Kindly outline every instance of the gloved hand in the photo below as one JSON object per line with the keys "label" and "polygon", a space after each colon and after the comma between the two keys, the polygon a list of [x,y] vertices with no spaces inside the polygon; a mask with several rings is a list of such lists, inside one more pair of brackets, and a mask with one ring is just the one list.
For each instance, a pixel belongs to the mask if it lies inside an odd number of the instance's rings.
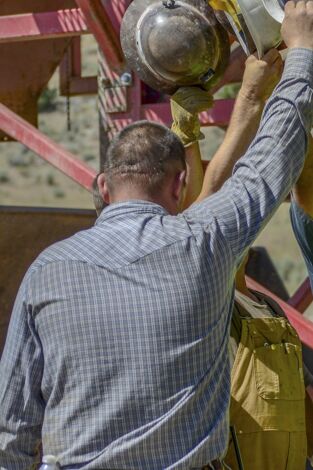
{"label": "gloved hand", "polygon": [[204,137],[200,130],[200,123],[198,115],[201,112],[205,111],[211,107],[213,103],[213,98],[208,92],[198,87],[180,87],[171,98],[170,102],[173,121],[172,130],[181,140],[184,146],[187,146],[195,142],[204,138]]}

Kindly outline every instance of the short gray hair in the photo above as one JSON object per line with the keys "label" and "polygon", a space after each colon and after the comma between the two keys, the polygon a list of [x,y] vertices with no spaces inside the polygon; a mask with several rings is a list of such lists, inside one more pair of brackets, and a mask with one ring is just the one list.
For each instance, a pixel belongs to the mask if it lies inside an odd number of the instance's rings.
{"label": "short gray hair", "polygon": [[178,137],[166,127],[158,123],[146,121],[139,121],[126,127],[114,137],[108,149],[104,163],[104,171],[109,189],[113,190],[115,181],[130,183],[138,186],[145,190],[148,194],[154,194],[161,186],[167,172],[171,167],[180,166],[182,170],[186,169],[185,154],[184,146]]}

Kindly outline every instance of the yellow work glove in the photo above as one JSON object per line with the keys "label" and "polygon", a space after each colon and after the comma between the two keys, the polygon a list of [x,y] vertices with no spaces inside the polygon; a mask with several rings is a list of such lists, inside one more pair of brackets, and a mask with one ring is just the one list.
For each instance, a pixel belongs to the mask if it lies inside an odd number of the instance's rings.
{"label": "yellow work glove", "polygon": [[204,137],[200,129],[200,123],[198,115],[201,112],[208,110],[213,105],[213,98],[208,92],[198,87],[180,87],[171,98],[170,102],[171,104],[171,110],[173,121],[172,130],[181,140],[184,146],[187,146],[195,142],[204,138]]}

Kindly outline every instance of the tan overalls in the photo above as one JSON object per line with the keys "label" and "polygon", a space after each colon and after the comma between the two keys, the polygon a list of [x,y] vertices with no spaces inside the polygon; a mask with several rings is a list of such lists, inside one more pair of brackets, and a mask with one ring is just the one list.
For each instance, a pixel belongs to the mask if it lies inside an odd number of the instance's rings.
{"label": "tan overalls", "polygon": [[[301,343],[296,332],[287,319],[279,317],[253,318],[238,303],[234,313],[238,317],[232,323],[232,335],[237,336],[240,340],[232,371],[231,388],[230,424],[235,426],[245,470],[305,470],[306,460],[305,393],[303,377],[302,354]],[[237,470],[238,466],[234,451],[234,447],[231,442],[225,461],[233,470]]]}

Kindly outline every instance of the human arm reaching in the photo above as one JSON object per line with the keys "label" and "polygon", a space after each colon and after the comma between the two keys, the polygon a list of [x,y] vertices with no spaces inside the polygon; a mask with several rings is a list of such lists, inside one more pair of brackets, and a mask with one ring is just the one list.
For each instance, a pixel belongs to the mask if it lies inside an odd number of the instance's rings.
{"label": "human arm reaching", "polygon": [[[217,151],[206,172],[206,185],[203,184],[204,175],[198,139],[202,138],[198,116],[198,112],[208,109],[212,103],[211,98],[208,93],[196,87],[181,88],[171,100],[171,106],[174,122],[172,128],[186,145],[186,161],[188,170],[187,181],[187,192],[184,207],[189,207],[196,199],[200,200],[217,191],[231,174],[234,164],[246,150],[254,137],[260,122],[261,116],[266,100],[270,95],[277,83],[281,75],[283,65],[280,54],[275,50],[271,50],[263,60],[258,60],[252,55],[246,62],[246,67],[242,86],[239,93],[229,127],[223,142]],[[191,139],[196,142],[190,143]]]}
{"label": "human arm reaching", "polygon": [[[310,142],[307,159],[304,166],[301,174],[293,189],[293,197],[291,207],[291,218],[293,229],[306,263],[309,274],[311,285],[313,287],[313,199],[312,190],[313,164],[313,153],[312,138],[310,138]],[[302,47],[312,48],[313,24],[308,24],[300,25],[302,28]],[[300,39],[292,28],[290,28],[288,40],[292,42],[292,47],[299,47],[299,41]],[[313,2],[309,1],[306,5],[303,1],[296,5],[302,13],[307,9],[313,16]],[[292,3],[289,7],[291,13],[296,7]],[[301,15],[297,21],[301,22]],[[285,29],[288,24],[285,20]]]}
{"label": "human arm reaching", "polygon": [[201,131],[199,113],[207,110],[211,107],[213,102],[212,97],[208,92],[198,87],[181,87],[171,98],[171,110],[173,121],[172,130],[180,139],[185,147],[187,171],[186,182],[186,193],[182,209],[189,207],[197,198],[201,190],[203,179],[203,169],[199,145],[198,141],[204,137]]}
{"label": "human arm reaching", "polygon": [[247,60],[241,88],[237,97],[229,125],[224,140],[211,161],[207,168],[202,189],[198,200],[201,200],[219,190],[225,182],[231,175],[235,164],[246,151],[254,138],[260,123],[261,116],[266,102],[279,80],[282,72],[283,64],[280,54],[277,50],[271,49],[260,61],[254,56],[250,56]]}
{"label": "human arm reaching", "polygon": [[313,121],[313,35],[306,34],[313,26],[313,16],[310,12],[313,2],[288,2],[285,8],[286,16],[282,29],[286,45],[290,48],[281,80],[265,108],[259,131],[244,156],[236,162],[232,175],[218,192],[210,197],[206,197],[199,203],[194,205],[184,213],[191,223],[197,221],[208,230],[212,226],[218,231],[232,254],[235,265],[240,259],[244,250],[252,243],[269,218],[284,199],[297,179],[302,169],[307,148],[307,137]]}

